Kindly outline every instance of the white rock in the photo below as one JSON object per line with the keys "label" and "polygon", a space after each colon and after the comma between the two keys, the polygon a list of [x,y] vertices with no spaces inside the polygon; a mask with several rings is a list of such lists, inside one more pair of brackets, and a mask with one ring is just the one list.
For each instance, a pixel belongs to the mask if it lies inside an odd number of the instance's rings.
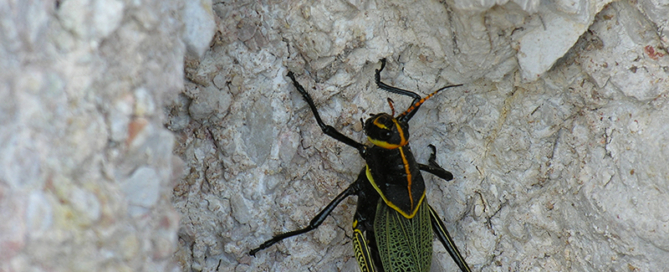
{"label": "white rock", "polygon": [[232,209],[232,214],[236,220],[243,224],[247,224],[252,218],[250,212],[249,207],[246,203],[246,201],[241,194],[234,194],[230,200],[230,205]]}
{"label": "white rock", "polygon": [[70,193],[70,198],[69,200],[72,206],[83,216],[79,217],[82,223],[92,223],[96,221],[100,218],[101,212],[101,206],[99,201],[96,196],[92,193],[83,189],[77,187],[73,187]]}
{"label": "white rock", "polygon": [[[606,1],[606,3],[598,3],[595,9],[591,9],[579,10],[580,9],[569,10],[569,12],[582,12],[579,16],[575,16],[549,10],[547,7],[543,8],[535,19],[535,24],[532,29],[527,31],[518,41],[518,53],[517,57],[521,72],[523,81],[532,81],[536,80],[545,72],[552,67],[556,60],[562,57],[575,43],[578,39],[588,28],[594,19],[595,14],[601,10],[605,4],[612,1]],[[540,25],[537,25],[537,20],[540,20]]]}
{"label": "white rock", "polygon": [[93,24],[95,28],[97,33],[97,37],[101,39],[108,36],[111,33],[118,27],[123,17],[123,11],[125,7],[124,1],[120,0],[94,0],[93,5]]}
{"label": "white rock", "polygon": [[669,67],[669,56],[660,46],[655,39],[656,35],[651,26],[639,12],[626,4],[614,4],[612,9],[606,10],[604,16],[616,19],[599,21],[591,27],[598,34],[597,38],[601,39],[602,49],[585,52],[581,55],[584,68],[600,87],[611,84],[628,96],[641,100],[652,100],[669,89],[669,80],[656,80],[657,76],[669,76],[669,72],[666,67]]}
{"label": "white rock", "polygon": [[154,114],[156,105],[155,104],[154,99],[149,91],[145,88],[141,87],[136,89],[134,93],[135,102],[134,109],[134,114],[139,117],[150,116]]}
{"label": "white rock", "polygon": [[31,233],[31,235],[35,235],[38,236],[51,227],[53,223],[53,212],[52,207],[47,198],[46,194],[40,191],[34,191],[29,194],[27,206],[26,211],[26,219],[27,227]]}
{"label": "white rock", "polygon": [[184,1],[184,7],[182,17],[184,20],[185,27],[182,39],[186,45],[187,52],[197,58],[201,57],[205,50],[209,48],[209,44],[215,32],[216,27],[211,0],[195,0],[193,1]]}
{"label": "white rock", "polygon": [[118,142],[122,141],[126,139],[128,135],[128,126],[130,122],[131,116],[133,112],[133,105],[136,101],[130,96],[125,96],[124,98],[120,99],[115,103],[114,103],[110,109],[109,119],[111,123],[109,125],[110,130],[111,134],[111,139]]}
{"label": "white rock", "polygon": [[[133,173],[129,178],[121,182],[121,189],[126,194],[126,198],[130,205],[145,208],[151,208],[158,200],[160,189],[160,178],[154,169],[147,167],[141,167],[136,170]],[[135,210],[139,212],[144,210]]]}

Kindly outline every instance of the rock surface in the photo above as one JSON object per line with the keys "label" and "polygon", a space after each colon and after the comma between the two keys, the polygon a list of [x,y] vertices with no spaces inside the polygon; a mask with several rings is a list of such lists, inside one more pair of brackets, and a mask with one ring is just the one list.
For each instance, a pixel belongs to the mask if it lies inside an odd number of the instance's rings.
{"label": "rock surface", "polygon": [[[281,242],[251,258],[246,252],[278,233],[304,227],[317,212],[354,180],[363,163],[356,151],[323,135],[308,108],[285,74],[291,70],[313,97],[325,122],[356,140],[365,141],[359,120],[373,113],[390,111],[384,98],[392,97],[396,108],[404,109],[410,100],[375,88],[373,77],[380,58],[388,58],[388,65],[381,77],[386,83],[426,94],[448,83],[464,83],[463,87],[444,92],[427,102],[411,122],[412,147],[419,161],[428,159],[428,143],[437,146],[439,163],[457,177],[449,183],[427,175],[429,201],[440,214],[474,271],[659,271],[668,266],[669,228],[664,207],[667,199],[669,119],[667,99],[669,68],[667,53],[667,4],[659,1],[424,1],[420,2],[334,1],[213,2],[219,30],[208,53],[185,68],[188,80],[183,96],[173,102],[168,125],[174,125],[179,144],[176,151],[188,166],[175,190],[175,206],[183,214],[177,258],[185,271],[357,271],[350,238],[355,199],[344,201],[316,231]],[[434,271],[457,271],[455,266],[439,243],[435,243]],[[221,103],[212,94],[232,100],[208,114],[188,117],[194,103]]]}
{"label": "rock surface", "polygon": [[[425,174],[430,204],[436,209],[474,271],[660,271],[669,266],[669,229],[667,211],[669,139],[669,55],[669,5],[662,1],[554,1],[516,0],[391,2],[362,0],[286,1],[172,1],[68,0],[0,2],[0,140],[0,271],[357,271],[350,238],[355,199],[345,200],[316,231],[284,241],[252,257],[247,252],[275,234],[301,228],[354,179],[364,163],[355,150],[323,135],[307,106],[285,75],[291,70],[314,98],[324,121],[355,140],[365,141],[360,121],[371,113],[390,112],[386,98],[391,97],[400,111],[408,106],[409,99],[376,89],[373,76],[381,58],[389,59],[381,78],[387,83],[425,95],[446,84],[463,83],[462,87],[443,92],[426,102],[411,122],[411,144],[418,161],[427,161],[430,143],[438,147],[437,161],[456,177],[448,183]],[[432,271],[456,271],[455,265],[440,244],[436,241]]]}
{"label": "rock surface", "polygon": [[182,23],[169,17],[179,12],[179,4],[174,1],[68,0],[64,1],[0,1],[0,95],[3,99],[0,103],[0,271],[178,271],[178,267],[171,257],[176,248],[179,217],[171,203],[172,189],[181,161],[172,154],[174,135],[163,127],[163,99],[175,95],[183,86],[183,65],[184,45],[180,39]]}

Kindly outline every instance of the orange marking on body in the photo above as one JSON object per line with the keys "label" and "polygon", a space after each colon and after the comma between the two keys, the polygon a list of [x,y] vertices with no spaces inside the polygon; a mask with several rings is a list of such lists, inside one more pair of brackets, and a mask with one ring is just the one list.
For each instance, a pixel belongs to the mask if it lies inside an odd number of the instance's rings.
{"label": "orange marking on body", "polygon": [[404,132],[398,122],[396,118],[393,118],[392,120],[395,124],[395,126],[397,129],[400,136],[401,141],[399,145],[400,146],[404,146],[408,143],[406,138],[405,137]]}
{"label": "orange marking on body", "polygon": [[408,185],[407,187],[411,204],[411,210],[412,212],[414,208],[414,204],[411,189],[412,181],[412,177],[409,166],[408,162],[403,151],[403,148],[399,148],[399,149],[403,163],[405,170],[406,175],[407,173],[407,179]]}
{"label": "orange marking on body", "polygon": [[394,122],[401,140],[399,149],[403,164],[405,169],[405,173],[407,174],[407,182],[408,186],[407,187],[411,204],[411,209],[413,212],[414,206],[413,198],[411,190],[412,180],[412,176],[410,171],[409,164],[403,151],[402,147],[406,145],[408,142],[406,138],[405,137],[404,132],[398,122],[396,118],[393,118],[392,121]]}

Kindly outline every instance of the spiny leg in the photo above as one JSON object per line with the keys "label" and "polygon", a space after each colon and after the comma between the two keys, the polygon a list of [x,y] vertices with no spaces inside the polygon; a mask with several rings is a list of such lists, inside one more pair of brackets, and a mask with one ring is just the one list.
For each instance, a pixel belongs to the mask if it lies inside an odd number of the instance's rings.
{"label": "spiny leg", "polygon": [[432,152],[428,160],[428,165],[420,164],[419,165],[420,170],[428,172],[441,178],[447,181],[449,181],[453,179],[453,174],[439,166],[436,161],[436,149],[434,145],[430,144],[429,146],[432,150]]}
{"label": "spiny leg", "polygon": [[301,85],[297,81],[292,71],[289,71],[287,75],[293,82],[293,84],[295,87],[301,94],[311,109],[317,122],[323,133],[343,143],[353,147],[357,149],[364,158],[365,146],[362,144],[344,135],[337,131],[334,127],[327,125],[323,122],[313,101],[311,97]]}
{"label": "spiny leg", "polygon": [[249,254],[253,256],[258,252],[269,247],[278,242],[287,238],[305,233],[310,231],[319,227],[322,223],[338,204],[342,201],[349,196],[358,194],[359,188],[359,183],[355,182],[345,190],[341,193],[333,200],[318,214],[311,220],[308,226],[302,229],[297,230],[280,234],[275,236],[271,239],[266,241],[258,247],[250,251]]}
{"label": "spiny leg", "polygon": [[374,230],[374,219],[376,215],[377,205],[373,204],[379,202],[380,197],[373,187],[371,183],[367,178],[365,166],[359,174],[357,182],[360,182],[360,191],[358,194],[358,202],[352,226],[354,235],[352,240],[355,252],[355,256],[361,272],[384,272],[378,251]]}
{"label": "spiny leg", "polygon": [[378,256],[374,257],[372,250],[367,242],[367,237],[365,237],[365,231],[369,235],[370,230],[365,229],[365,224],[360,217],[356,215],[353,225],[353,242],[355,254],[356,259],[359,265],[361,272],[376,272],[376,264],[380,263]]}

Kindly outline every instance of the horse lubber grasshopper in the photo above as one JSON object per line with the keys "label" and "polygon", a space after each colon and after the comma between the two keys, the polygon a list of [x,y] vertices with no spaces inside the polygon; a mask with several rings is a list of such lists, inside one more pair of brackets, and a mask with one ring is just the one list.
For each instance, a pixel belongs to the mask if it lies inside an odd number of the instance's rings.
{"label": "horse lubber grasshopper", "polygon": [[413,101],[408,109],[396,117],[392,100],[387,99],[393,114],[381,113],[373,115],[364,122],[364,130],[371,145],[362,144],[342,134],[332,127],[323,122],[311,97],[297,81],[292,71],[287,74],[310,108],[323,133],[345,144],[357,149],[366,163],[355,182],[342,192],[323,209],[305,228],[277,235],[248,253],[254,256],[259,251],[267,248],[283,239],[302,234],[317,228],[341,201],[350,196],[358,196],[358,203],[353,222],[353,241],[355,256],[361,271],[385,271],[389,272],[430,271],[432,255],[432,243],[434,235],[439,239],[460,269],[466,271],[471,271],[450,236],[443,223],[434,210],[427,202],[425,184],[420,171],[425,171],[448,181],[453,179],[452,174],[436,164],[436,147],[429,145],[432,151],[427,164],[417,163],[408,144],[409,136],[409,121],[425,101],[440,91],[461,85],[451,85],[441,88],[424,98],[414,92],[390,86],[380,81],[380,74],[387,62],[383,58],[381,68],[375,71],[375,80],[378,87],[389,92],[412,97]]}

